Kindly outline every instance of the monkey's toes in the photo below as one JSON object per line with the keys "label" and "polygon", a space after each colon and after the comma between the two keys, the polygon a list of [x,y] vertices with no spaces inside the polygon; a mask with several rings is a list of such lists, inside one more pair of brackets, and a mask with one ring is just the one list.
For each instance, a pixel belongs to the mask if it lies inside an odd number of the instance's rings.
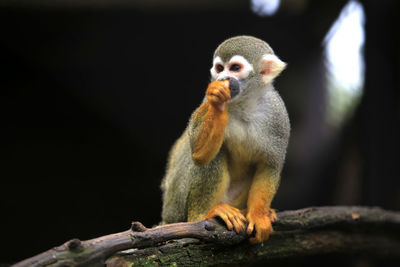
{"label": "monkey's toes", "polygon": [[277,215],[275,209],[270,209],[269,213],[269,217],[271,222],[276,222],[277,218]]}
{"label": "monkey's toes", "polygon": [[210,211],[205,217],[207,218],[220,217],[225,223],[229,231],[233,229],[236,233],[239,233],[245,229],[245,225],[246,219],[240,211],[236,208],[224,203],[221,203],[216,206],[212,209]]}
{"label": "monkey's toes", "polygon": [[261,243],[269,238],[270,235],[273,231],[269,214],[251,213],[253,214],[247,214],[247,218],[249,223],[246,232],[248,235],[252,235],[254,232],[254,236],[252,236],[249,240],[251,244]]}

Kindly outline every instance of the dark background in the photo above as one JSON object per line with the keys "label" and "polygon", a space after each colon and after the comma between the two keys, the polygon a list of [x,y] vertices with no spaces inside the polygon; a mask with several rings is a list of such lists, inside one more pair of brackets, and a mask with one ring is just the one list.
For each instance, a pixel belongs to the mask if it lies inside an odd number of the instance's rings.
{"label": "dark background", "polygon": [[160,221],[161,202],[159,185],[164,173],[167,155],[170,147],[183,131],[191,113],[201,101],[208,83],[213,51],[224,39],[240,34],[253,35],[267,41],[288,67],[275,83],[287,106],[293,129],[287,159],[279,191],[273,204],[279,210],[321,205],[377,205],[387,209],[400,210],[399,146],[399,34],[397,29],[399,1],[362,1],[366,14],[366,38],[365,51],[366,71],[364,93],[353,117],[333,134],[326,133],[326,84],[322,40],[347,1],[287,0],[282,2],[278,13],[271,17],[260,17],[251,12],[248,1],[193,1],[188,5],[178,0],[166,2],[160,1],[62,1],[57,4],[44,1],[0,1],[0,66],[1,110],[0,148],[1,164],[0,175],[1,239],[6,248],[1,254],[0,262],[11,262],[29,257],[73,238],[87,239],[128,229],[132,220],[138,220],[150,227]]}

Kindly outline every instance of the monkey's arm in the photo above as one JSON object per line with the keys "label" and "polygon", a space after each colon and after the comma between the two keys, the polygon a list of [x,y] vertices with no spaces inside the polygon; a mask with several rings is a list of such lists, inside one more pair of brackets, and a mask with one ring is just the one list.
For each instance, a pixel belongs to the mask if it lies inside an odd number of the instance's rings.
{"label": "monkey's arm", "polygon": [[257,169],[249,193],[247,205],[247,214],[246,216],[249,224],[246,232],[250,235],[255,228],[255,237],[251,238],[249,242],[256,243],[260,243],[268,239],[271,232],[273,231],[270,218],[275,216],[273,211],[271,211],[270,206],[272,200],[277,190],[279,182],[279,172],[271,168],[261,165]]}
{"label": "monkey's arm", "polygon": [[225,130],[229,117],[225,101],[230,100],[229,81],[215,81],[210,84],[206,92],[207,101],[202,104],[193,114],[189,127],[189,132],[192,151],[192,157],[195,163],[199,165],[205,165],[213,159],[219,151],[223,141]]}

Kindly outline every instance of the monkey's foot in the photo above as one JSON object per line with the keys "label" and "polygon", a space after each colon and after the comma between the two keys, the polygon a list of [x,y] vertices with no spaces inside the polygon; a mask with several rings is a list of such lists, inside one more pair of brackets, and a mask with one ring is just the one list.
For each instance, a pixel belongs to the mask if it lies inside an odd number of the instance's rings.
{"label": "monkey's foot", "polygon": [[224,203],[221,203],[212,208],[204,218],[208,218],[208,219],[216,217],[220,217],[225,223],[228,229],[230,230],[234,229],[236,233],[242,232],[243,230],[244,232],[246,219],[239,209]]}
{"label": "monkey's foot", "polygon": [[[276,212],[274,208],[273,210],[272,207],[269,212],[269,216],[268,214],[269,217],[271,222],[276,222],[277,218]],[[244,215],[248,214],[247,213],[247,209],[243,209],[239,211]]]}
{"label": "monkey's foot", "polygon": [[246,231],[248,235],[251,235],[255,229],[255,236],[249,239],[250,243],[256,244],[257,243],[261,243],[269,238],[269,236],[273,231],[273,229],[271,223],[271,217],[275,216],[274,218],[276,218],[276,213],[273,210],[269,212],[269,214],[258,212],[248,213],[246,217],[247,217],[248,223],[247,231]]}
{"label": "monkey's foot", "polygon": [[275,209],[270,209],[269,213],[269,217],[271,222],[276,222],[277,218],[276,212]]}

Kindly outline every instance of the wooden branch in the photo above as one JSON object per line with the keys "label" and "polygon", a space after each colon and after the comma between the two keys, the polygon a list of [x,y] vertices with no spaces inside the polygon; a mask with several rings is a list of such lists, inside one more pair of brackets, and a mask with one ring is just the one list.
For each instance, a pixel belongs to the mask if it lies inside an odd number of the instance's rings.
{"label": "wooden branch", "polygon": [[278,219],[274,226],[275,231],[266,243],[258,245],[251,245],[245,241],[248,237],[245,233],[238,234],[225,228],[216,221],[212,220],[207,220],[191,223],[179,223],[160,226],[148,229],[138,222],[133,223],[130,230],[85,241],[74,239],[43,253],[15,264],[14,267],[31,266],[104,266],[105,262],[109,266],[141,266],[146,264],[157,265],[195,265],[200,263],[207,266],[219,264],[235,264],[258,260],[273,259],[333,252],[346,253],[368,252],[370,255],[400,257],[400,213],[383,210],[379,208],[357,207],[319,207],[291,211],[277,212]]}

